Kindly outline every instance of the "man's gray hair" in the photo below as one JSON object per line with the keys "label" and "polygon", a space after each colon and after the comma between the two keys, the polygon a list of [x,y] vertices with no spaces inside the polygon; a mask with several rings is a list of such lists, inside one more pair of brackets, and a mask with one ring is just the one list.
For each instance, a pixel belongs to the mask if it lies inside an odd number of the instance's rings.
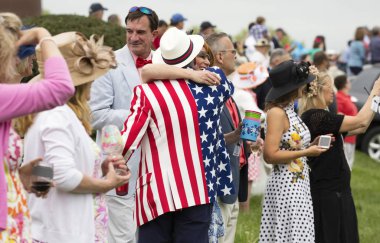
{"label": "man's gray hair", "polygon": [[209,46],[211,50],[214,55],[222,49],[224,48],[223,46],[222,48],[219,42],[220,40],[221,39],[225,37],[230,38],[226,33],[222,32],[218,33],[215,33],[209,36],[206,40],[206,42]]}
{"label": "man's gray hair", "polygon": [[290,54],[284,49],[282,48],[278,48],[274,49],[271,53],[270,58],[270,63],[272,63],[274,59],[278,57],[282,57]]}

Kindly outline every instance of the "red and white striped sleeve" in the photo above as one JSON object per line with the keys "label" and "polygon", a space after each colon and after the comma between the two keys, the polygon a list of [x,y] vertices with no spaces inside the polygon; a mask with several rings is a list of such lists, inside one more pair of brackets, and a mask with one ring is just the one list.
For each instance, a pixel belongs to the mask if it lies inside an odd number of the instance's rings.
{"label": "red and white striped sleeve", "polygon": [[140,145],[142,139],[145,134],[150,120],[151,112],[151,107],[150,103],[145,94],[142,85],[139,85],[134,88],[134,92],[131,103],[130,110],[130,114],[124,124],[123,130],[121,132],[124,144],[123,155],[127,161],[133,153]]}

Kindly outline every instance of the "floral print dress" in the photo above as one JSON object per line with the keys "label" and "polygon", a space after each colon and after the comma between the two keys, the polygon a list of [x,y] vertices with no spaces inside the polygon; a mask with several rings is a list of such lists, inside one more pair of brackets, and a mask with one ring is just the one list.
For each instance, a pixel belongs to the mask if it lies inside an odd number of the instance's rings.
{"label": "floral print dress", "polygon": [[[309,172],[309,168],[306,162],[306,157],[302,157],[292,161],[287,164],[278,164],[274,165],[266,187],[262,212],[259,242],[315,242],[313,209],[310,189]],[[309,146],[310,140],[310,133],[307,127],[301,120],[294,110],[294,105],[290,104],[284,108],[288,118],[290,126],[287,132],[283,134],[280,145],[280,149],[292,151],[304,149]]]}
{"label": "floral print dress", "polygon": [[7,204],[8,208],[7,229],[0,232],[0,242],[9,242],[20,243],[31,242],[31,219],[27,205],[26,197],[26,193],[21,182],[20,177],[18,172],[18,168],[21,164],[23,147],[22,146],[22,140],[12,128],[10,131],[8,150],[5,155],[3,164],[5,171],[7,186]]}
{"label": "floral print dress", "polygon": [[[94,201],[95,229],[95,242],[98,243],[106,243],[107,241],[108,218],[108,214],[106,204],[105,194],[101,193],[97,193],[95,194],[94,195]],[[102,162],[101,158],[102,158],[100,149],[95,142],[91,141],[95,155],[96,160],[95,161],[94,172],[93,177],[96,178],[101,178],[102,176],[101,164]]]}

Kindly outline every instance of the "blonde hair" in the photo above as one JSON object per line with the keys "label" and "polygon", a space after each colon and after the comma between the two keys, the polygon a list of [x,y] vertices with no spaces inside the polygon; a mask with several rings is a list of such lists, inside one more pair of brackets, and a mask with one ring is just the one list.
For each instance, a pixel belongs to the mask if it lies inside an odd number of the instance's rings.
{"label": "blonde hair", "polygon": [[20,60],[19,61],[16,66],[18,74],[22,76],[21,77],[31,76],[33,74],[33,70],[30,67],[30,62],[33,62],[33,55]]}
{"label": "blonde hair", "polygon": [[[316,108],[320,108],[322,104],[322,106],[326,106],[326,102],[325,102],[322,90],[324,84],[328,83],[326,82],[331,82],[331,77],[326,72],[322,72],[318,74],[316,79],[306,86],[302,93],[302,97],[299,101],[299,114],[301,115],[308,110]],[[310,90],[310,87],[314,85],[317,89]],[[308,93],[312,92],[313,94],[311,95]]]}
{"label": "blonde hair", "polygon": [[28,130],[32,125],[34,121],[36,114],[31,114],[24,116],[14,119],[12,124],[14,129],[21,138],[25,138],[24,137]]}
{"label": "blonde hair", "polygon": [[[73,110],[77,117],[81,122],[85,129],[90,136],[92,132],[91,121],[91,113],[90,108],[88,104],[87,95],[89,92],[91,86],[91,82],[90,82],[75,87],[75,93],[73,97],[66,104]],[[34,119],[37,114],[28,115],[14,119],[13,122],[13,127],[20,137],[24,137],[28,130],[32,126]]]}
{"label": "blonde hair", "polygon": [[265,103],[265,109],[263,110],[267,111],[274,107],[284,108],[288,105],[296,100],[298,96],[298,92],[299,88],[297,89],[292,91],[286,94],[285,94],[278,98],[272,101],[270,101]]}
{"label": "blonde hair", "polygon": [[0,13],[0,64],[1,62],[0,69],[0,82],[8,82],[12,80],[15,75],[17,75],[17,71],[15,65],[15,60],[16,50],[15,42],[18,40],[22,23],[19,17],[12,13]]}
{"label": "blonde hair", "polygon": [[75,87],[75,93],[73,97],[69,100],[67,104],[73,110],[77,117],[81,122],[85,129],[88,134],[91,135],[92,131],[91,120],[91,112],[90,108],[88,104],[87,94],[88,94],[91,87],[91,82],[89,82]]}

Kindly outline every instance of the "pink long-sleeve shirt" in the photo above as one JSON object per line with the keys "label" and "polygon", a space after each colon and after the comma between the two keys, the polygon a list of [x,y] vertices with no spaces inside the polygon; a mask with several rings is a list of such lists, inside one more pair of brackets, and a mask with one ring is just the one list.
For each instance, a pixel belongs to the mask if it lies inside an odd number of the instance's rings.
{"label": "pink long-sleeve shirt", "polygon": [[53,108],[57,106],[65,104],[75,91],[66,62],[62,57],[50,57],[45,62],[45,78],[39,82],[31,84],[6,84],[0,83],[0,231],[6,229],[7,221],[7,193],[4,169],[3,161],[4,159],[4,155],[8,148],[9,131],[11,124],[11,119],[28,114]]}

